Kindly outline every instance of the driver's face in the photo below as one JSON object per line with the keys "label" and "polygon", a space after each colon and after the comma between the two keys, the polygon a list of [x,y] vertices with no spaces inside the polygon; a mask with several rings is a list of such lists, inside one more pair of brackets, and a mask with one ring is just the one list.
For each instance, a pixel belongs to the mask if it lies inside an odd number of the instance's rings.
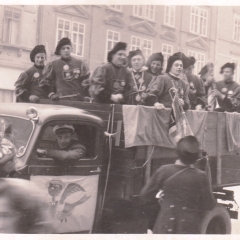
{"label": "driver's face", "polygon": [[61,148],[59,149],[64,149],[68,147],[70,145],[73,135],[72,133],[63,133],[62,134],[58,134],[56,135],[58,146]]}

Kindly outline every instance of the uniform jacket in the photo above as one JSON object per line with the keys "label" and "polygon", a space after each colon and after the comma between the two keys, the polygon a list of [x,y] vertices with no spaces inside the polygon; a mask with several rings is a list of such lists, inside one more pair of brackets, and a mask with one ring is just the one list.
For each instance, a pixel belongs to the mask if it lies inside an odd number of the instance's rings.
{"label": "uniform jacket", "polygon": [[191,109],[195,109],[196,105],[200,104],[199,103],[198,99],[202,99],[204,106],[206,105],[206,96],[204,84],[202,80],[195,75],[191,74],[192,75],[187,76],[187,81],[188,79],[190,89],[196,93],[191,93],[189,90],[189,97],[191,108]]}
{"label": "uniform jacket", "polygon": [[[226,96],[231,96],[235,90],[239,87],[239,84],[234,81],[228,82],[226,82],[224,80],[216,82],[216,86],[217,90]],[[218,98],[218,103],[221,108],[222,106],[222,99]]]}
{"label": "uniform jacket", "polygon": [[[148,105],[152,106],[154,104],[150,98],[146,101],[144,97],[144,94],[146,94],[148,86],[149,86],[150,82],[154,81],[154,77],[149,73],[146,71],[142,71],[136,72],[138,71],[131,70],[132,78],[131,84],[132,86],[133,92],[137,92],[137,89],[141,90],[144,90],[141,93],[132,95],[129,97],[128,104],[133,105]],[[143,78],[143,82],[141,85],[141,81]],[[154,99],[156,99],[155,95],[154,94]],[[135,78],[135,82],[134,80]],[[137,87],[136,85],[137,83]],[[141,89],[140,88],[141,86]]]}
{"label": "uniform jacket", "polygon": [[160,189],[164,190],[163,202],[161,204],[161,209],[156,220],[153,231],[154,233],[169,234],[195,234],[199,233],[199,226],[201,214],[213,208],[215,204],[215,200],[211,191],[209,182],[205,173],[195,168],[189,168],[168,181],[166,181],[169,177],[187,167],[185,166],[173,164],[160,167],[153,175],[148,184],[144,186],[140,195],[143,201],[149,202],[153,202],[157,193],[158,193]]}
{"label": "uniform jacket", "polygon": [[64,149],[60,149],[56,143],[53,149],[48,149],[47,151],[47,155],[52,158],[59,161],[66,162],[74,160],[79,160],[79,159],[84,157],[86,152],[86,148],[82,145],[76,141],[72,141],[72,142],[68,148]]}
{"label": "uniform jacket", "polygon": [[186,111],[190,106],[190,104],[188,96],[189,92],[189,87],[188,83],[187,83],[181,79],[180,79],[169,74],[165,74],[167,75],[162,75],[158,76],[156,80],[150,83],[148,88],[148,92],[157,96],[159,104],[160,103],[162,103],[165,107],[170,108],[172,107],[172,100],[169,91],[173,86],[172,79],[173,81],[175,86],[178,90],[179,97],[183,99],[184,101],[184,105],[183,107]]}
{"label": "uniform jacket", "polygon": [[31,95],[35,95],[39,97],[40,99],[44,99],[48,98],[48,96],[49,92],[44,90],[40,86],[40,81],[42,80],[43,76],[43,70],[44,69],[38,68],[34,65],[33,66],[25,71],[26,72],[21,73],[18,79],[15,84],[16,89],[15,90],[16,95],[18,103],[19,102],[29,102],[29,98]]}
{"label": "uniform jacket", "polygon": [[132,87],[131,85],[132,79],[130,71],[128,70],[124,67],[117,67],[112,64],[112,63],[108,63],[99,67],[95,70],[90,78],[90,86],[89,91],[90,95],[93,99],[94,102],[105,103],[113,103],[110,99],[112,94],[117,94],[119,93],[125,95],[125,96],[122,103],[127,103],[128,99],[127,93],[131,92]]}
{"label": "uniform jacket", "polygon": [[65,60],[62,58],[51,61],[53,62],[48,63],[43,73],[44,76],[41,82],[41,86],[49,89],[49,91],[56,93],[60,96],[65,96],[75,94],[79,94],[79,96],[71,99],[74,100],[84,100],[84,95],[83,90],[82,81],[88,78],[90,74],[88,66],[81,60],[73,57],[67,60]]}

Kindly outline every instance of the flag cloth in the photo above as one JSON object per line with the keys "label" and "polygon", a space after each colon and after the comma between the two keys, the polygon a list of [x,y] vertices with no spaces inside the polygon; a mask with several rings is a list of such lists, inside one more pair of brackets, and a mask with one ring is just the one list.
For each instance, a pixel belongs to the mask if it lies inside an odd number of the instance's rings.
{"label": "flag cloth", "polygon": [[54,228],[56,229],[56,233],[66,233],[86,231],[91,231],[92,229],[95,213],[97,199],[98,185],[98,181],[99,175],[93,175],[89,176],[31,176],[30,180],[36,184],[42,191],[42,195],[48,205],[48,209],[49,219],[53,224]]}
{"label": "flag cloth", "polygon": [[171,114],[170,118],[169,131],[169,135],[171,139],[175,146],[179,140],[185,136],[192,135],[193,135],[193,133],[187,119],[184,116],[183,110],[181,110],[178,102],[179,98],[178,95],[175,95],[173,99]]}
{"label": "flag cloth", "polygon": [[[123,113],[124,133],[125,143],[125,147],[127,148],[135,146],[156,146],[170,148],[175,148],[175,146],[169,135],[169,124],[171,113],[171,109],[169,108],[159,110],[154,107],[127,105],[122,105]],[[194,136],[196,136],[200,142],[201,146],[204,146],[205,136],[207,129],[206,119],[207,119],[208,112],[201,111],[197,111],[187,110],[186,114],[189,124],[193,132]]]}

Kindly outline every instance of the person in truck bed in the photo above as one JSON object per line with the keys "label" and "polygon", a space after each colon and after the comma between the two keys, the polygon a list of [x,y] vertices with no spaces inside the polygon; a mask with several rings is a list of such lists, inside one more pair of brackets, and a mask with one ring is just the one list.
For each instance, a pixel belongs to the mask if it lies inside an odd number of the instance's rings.
{"label": "person in truck bed", "polygon": [[28,102],[35,103],[39,102],[40,99],[47,99],[48,97],[49,92],[44,90],[40,86],[40,82],[43,77],[43,73],[44,65],[46,58],[46,51],[44,46],[42,45],[38,45],[33,48],[33,49],[30,54],[30,59],[34,64],[34,65],[21,74],[15,84],[16,89],[15,90],[16,95],[17,99],[17,102]]}
{"label": "person in truck bed", "polygon": [[166,234],[200,234],[200,225],[203,214],[215,207],[216,201],[211,190],[210,183],[206,175],[203,171],[196,169],[193,165],[197,160],[199,156],[199,144],[197,139],[193,136],[186,136],[179,141],[177,147],[179,158],[174,164],[165,165],[160,167],[153,175],[148,183],[143,188],[140,194],[141,199],[146,202],[151,203],[153,202],[158,194],[159,190],[163,190],[159,201],[161,206],[161,209],[155,222],[153,233]]}
{"label": "person in truck bed", "polygon": [[86,148],[77,141],[73,139],[74,131],[74,127],[71,125],[64,124],[66,125],[56,125],[53,129],[53,131],[56,137],[56,141],[52,149],[37,149],[37,153],[41,156],[46,156],[62,162],[67,162],[71,161],[78,160],[84,157],[86,152]]}

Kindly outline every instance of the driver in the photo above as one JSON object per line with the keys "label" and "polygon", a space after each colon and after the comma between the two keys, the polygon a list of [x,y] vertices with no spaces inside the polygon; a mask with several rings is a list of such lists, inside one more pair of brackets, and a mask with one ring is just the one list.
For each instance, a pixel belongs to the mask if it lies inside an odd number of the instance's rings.
{"label": "driver", "polygon": [[45,155],[45,156],[53,158],[54,160],[58,160],[63,162],[67,162],[73,160],[79,160],[79,159],[84,157],[86,152],[86,148],[77,141],[73,139],[74,132],[75,130],[73,126],[71,125],[63,124],[65,125],[56,125],[53,129],[53,133],[54,133],[56,137],[56,141],[52,149],[42,150],[44,149],[37,149],[37,153],[41,156]]}

